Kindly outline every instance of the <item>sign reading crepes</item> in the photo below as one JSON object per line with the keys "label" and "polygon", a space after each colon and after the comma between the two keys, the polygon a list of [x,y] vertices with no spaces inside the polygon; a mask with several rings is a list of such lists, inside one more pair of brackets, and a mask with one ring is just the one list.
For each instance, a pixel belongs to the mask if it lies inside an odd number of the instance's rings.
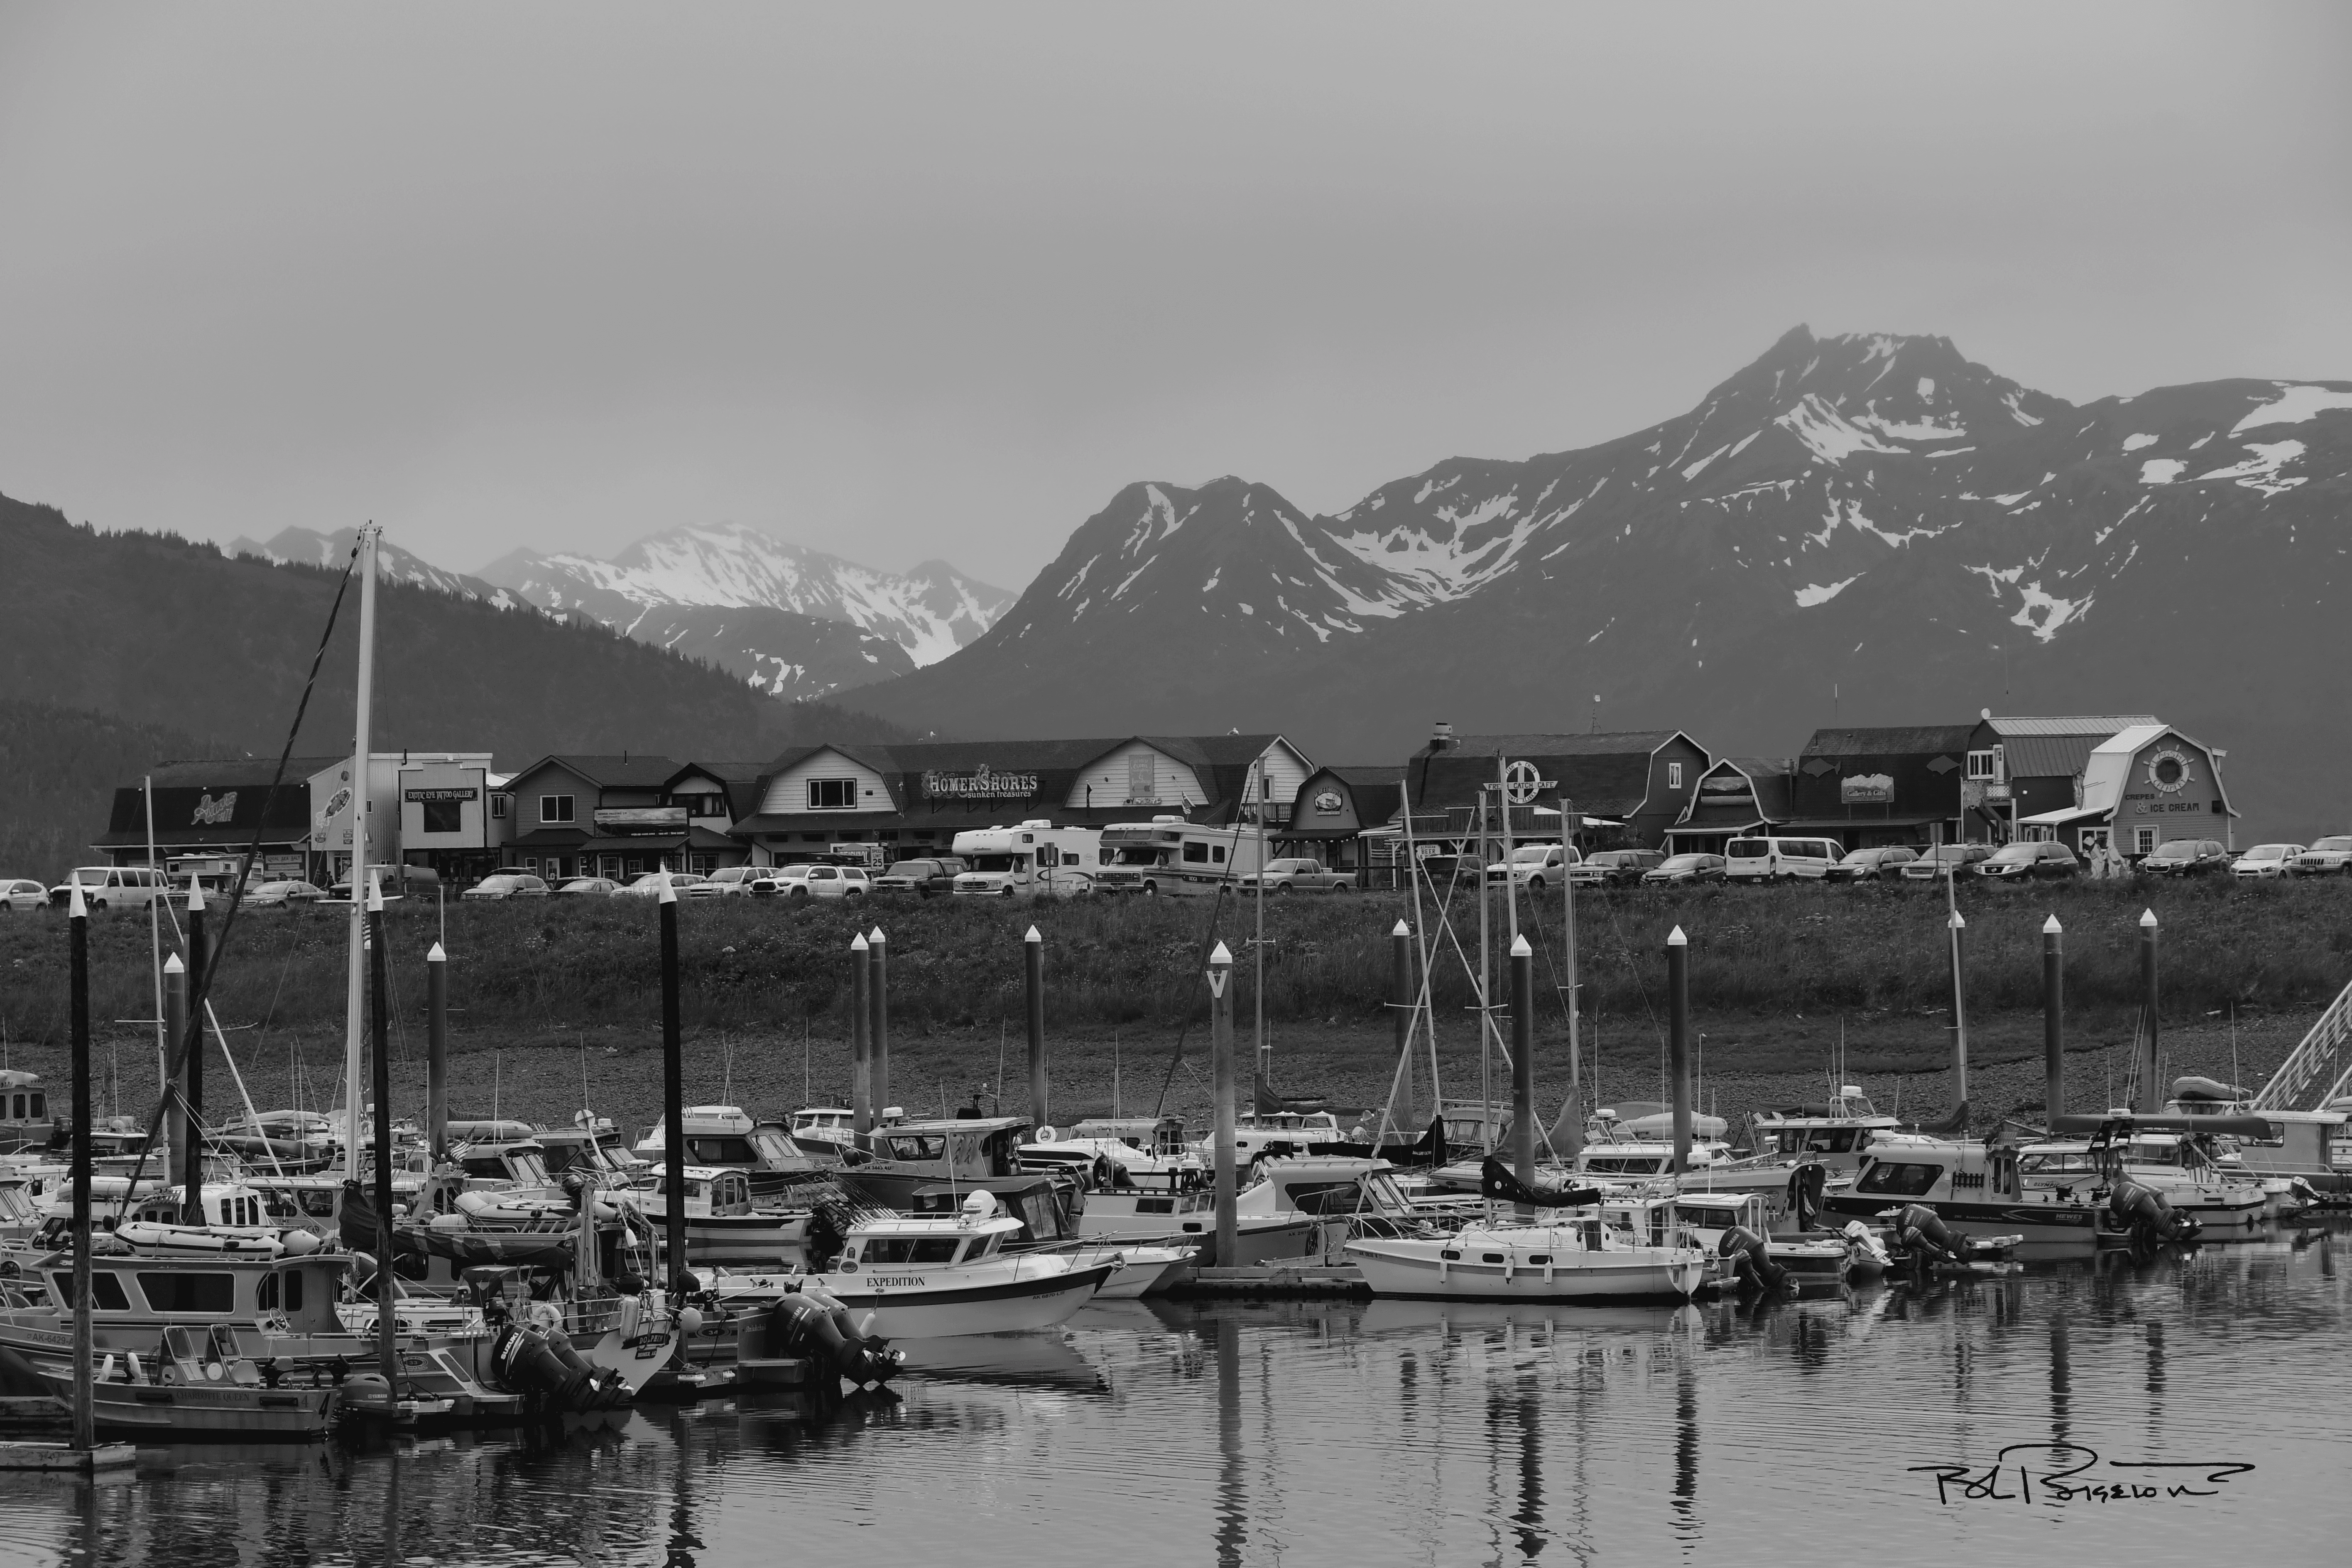
{"label": "sign reading crepes", "polygon": [[992,771],[984,764],[970,773],[925,772],[921,776],[921,789],[927,796],[940,798],[975,799],[1018,799],[1034,795],[1038,788],[1038,775],[1033,773],[1004,773]]}

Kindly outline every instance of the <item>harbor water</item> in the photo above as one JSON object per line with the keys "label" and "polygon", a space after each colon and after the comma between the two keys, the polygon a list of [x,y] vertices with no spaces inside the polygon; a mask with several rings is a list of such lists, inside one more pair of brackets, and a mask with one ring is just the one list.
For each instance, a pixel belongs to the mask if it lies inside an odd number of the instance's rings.
{"label": "harbor water", "polygon": [[2181,1252],[2035,1265],[2011,1278],[1883,1285],[1769,1304],[1593,1309],[1360,1301],[1096,1304],[1052,1334],[913,1344],[902,1384],[820,1412],[782,1394],[641,1411],[561,1433],[461,1435],[366,1447],[151,1450],[133,1470],[96,1480],[13,1475],[0,1488],[0,1564],[100,1565],[575,1563],[716,1568],[798,1561],[908,1563],[1611,1563],[1736,1560],[1744,1563],[2135,1562],[2341,1563],[2352,1538],[2351,1231],[2339,1225]]}

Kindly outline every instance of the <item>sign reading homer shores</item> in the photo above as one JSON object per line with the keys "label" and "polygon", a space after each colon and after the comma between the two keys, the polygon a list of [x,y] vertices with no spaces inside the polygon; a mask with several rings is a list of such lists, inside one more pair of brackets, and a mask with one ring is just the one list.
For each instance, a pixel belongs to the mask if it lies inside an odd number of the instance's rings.
{"label": "sign reading homer shores", "polygon": [[927,797],[950,799],[1024,799],[1034,795],[1038,788],[1038,775],[1033,773],[997,773],[984,764],[969,773],[926,772],[920,775],[922,792]]}

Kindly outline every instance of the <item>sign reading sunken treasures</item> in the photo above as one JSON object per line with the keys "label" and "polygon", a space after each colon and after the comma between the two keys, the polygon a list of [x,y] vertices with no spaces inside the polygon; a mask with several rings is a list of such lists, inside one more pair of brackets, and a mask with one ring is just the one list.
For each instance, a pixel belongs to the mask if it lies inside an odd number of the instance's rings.
{"label": "sign reading sunken treasures", "polygon": [[969,773],[929,771],[921,774],[921,786],[924,795],[934,798],[971,799],[1016,799],[1031,797],[1038,791],[1038,776],[1033,773],[1010,773],[992,771],[984,764]]}

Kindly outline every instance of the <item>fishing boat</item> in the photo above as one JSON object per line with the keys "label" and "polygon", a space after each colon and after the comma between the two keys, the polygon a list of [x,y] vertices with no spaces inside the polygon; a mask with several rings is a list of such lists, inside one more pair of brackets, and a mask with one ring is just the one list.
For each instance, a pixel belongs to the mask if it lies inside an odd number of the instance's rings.
{"label": "fishing boat", "polygon": [[48,1108],[47,1091],[38,1074],[18,1069],[0,1069],[0,1155],[38,1151],[48,1147],[57,1126]]}
{"label": "fishing boat", "polygon": [[559,1181],[567,1174],[594,1175],[601,1184],[608,1187],[636,1186],[649,1183],[655,1167],[632,1154],[611,1120],[584,1110],[575,1114],[571,1126],[540,1128],[535,1132],[549,1175]]}
{"label": "fishing boat", "polygon": [[[1020,1229],[999,1245],[1003,1253],[1053,1253],[1084,1268],[1118,1258],[1120,1266],[1097,1291],[1097,1300],[1129,1300],[1163,1290],[1191,1272],[1211,1241],[1197,1236],[1150,1239],[1090,1235],[1080,1227],[1088,1196],[1052,1175],[1037,1175],[1021,1183],[999,1181],[984,1188],[1004,1214],[1022,1221]],[[971,1190],[950,1184],[919,1189],[906,1212],[914,1216],[957,1216]]]}
{"label": "fishing boat", "polygon": [[2251,1231],[2275,1215],[2274,1199],[2259,1182],[2227,1177],[2188,1133],[2134,1130],[2116,1141],[2110,1156],[2103,1157],[2090,1140],[2053,1140],[2022,1145],[2017,1152],[2020,1176],[2028,1189],[2072,1192],[2107,1188],[2117,1172],[2160,1193],[2173,1210],[2192,1215],[2210,1232],[2216,1226]]}
{"label": "fishing boat", "polygon": [[864,1333],[893,1341],[1033,1331],[1056,1326],[1076,1311],[1119,1266],[1116,1259],[1081,1265],[1058,1253],[1003,1251],[1003,1243],[1021,1230],[1023,1222],[1003,1213],[992,1193],[970,1193],[954,1216],[866,1214],[850,1227],[840,1256],[824,1270],[804,1275],[731,1275],[712,1282],[714,1298],[731,1310],[773,1302],[796,1282],[813,1283],[839,1301]]}
{"label": "fishing boat", "polygon": [[825,1107],[805,1107],[792,1112],[786,1127],[787,1134],[804,1152],[821,1154],[850,1149],[856,1146],[856,1111],[847,1108],[829,1106]]}
{"label": "fishing boat", "polygon": [[1235,1258],[1229,1260],[1215,1257],[1216,1220],[1213,1193],[1203,1186],[1155,1193],[1124,1188],[1089,1194],[1077,1223],[1080,1234],[1117,1244],[1158,1245],[1199,1244],[1202,1266],[1248,1267],[1315,1258],[1322,1252],[1321,1227],[1316,1216],[1293,1213],[1264,1213],[1237,1217]]}
{"label": "fishing boat", "polygon": [[[684,1168],[684,1205],[688,1261],[698,1264],[781,1267],[800,1257],[812,1215],[808,1206],[772,1207],[754,1204],[751,1177],[741,1170],[690,1165]],[[642,1214],[658,1231],[665,1226],[670,1200],[667,1175],[657,1176],[652,1189],[633,1189],[613,1194],[614,1199]]]}
{"label": "fishing boat", "polygon": [[1724,1261],[1734,1248],[1746,1248],[1748,1237],[1762,1247],[1764,1260],[1801,1285],[1840,1283],[1863,1266],[1882,1272],[1889,1258],[1868,1229],[1857,1226],[1860,1233],[1816,1232],[1800,1236],[1774,1237],[1764,1194],[1749,1191],[1711,1192],[1684,1191],[1674,1196],[1674,1215],[1696,1245]]}
{"label": "fishing boat", "polygon": [[2042,1249],[2086,1252],[2095,1249],[2104,1228],[2101,1202],[2085,1190],[2025,1186],[2020,1180],[2017,1150],[1910,1132],[1874,1133],[1864,1167],[1851,1187],[1824,1194],[1824,1214],[1833,1224],[1857,1218],[1873,1224],[1911,1205],[1925,1207],[1948,1225],[2018,1236],[2024,1245]]}
{"label": "fishing boat", "polygon": [[1128,1186],[1159,1188],[1206,1180],[1209,1165],[1185,1138],[1183,1119],[1177,1116],[1087,1119],[1061,1132],[1050,1127],[1038,1129],[1034,1140],[1021,1146],[1018,1156],[1024,1170],[1066,1170],[1095,1187]]}
{"label": "fishing boat", "polygon": [[[177,1323],[165,1327],[144,1358],[135,1352],[109,1353],[94,1371],[91,1389],[97,1430],[103,1435],[123,1437],[150,1436],[173,1441],[218,1440],[236,1442],[320,1440],[332,1428],[342,1392],[341,1388],[281,1385],[273,1370],[257,1364],[235,1325],[217,1321],[203,1329]],[[62,1397],[70,1398],[73,1380],[68,1371],[42,1378]]]}

